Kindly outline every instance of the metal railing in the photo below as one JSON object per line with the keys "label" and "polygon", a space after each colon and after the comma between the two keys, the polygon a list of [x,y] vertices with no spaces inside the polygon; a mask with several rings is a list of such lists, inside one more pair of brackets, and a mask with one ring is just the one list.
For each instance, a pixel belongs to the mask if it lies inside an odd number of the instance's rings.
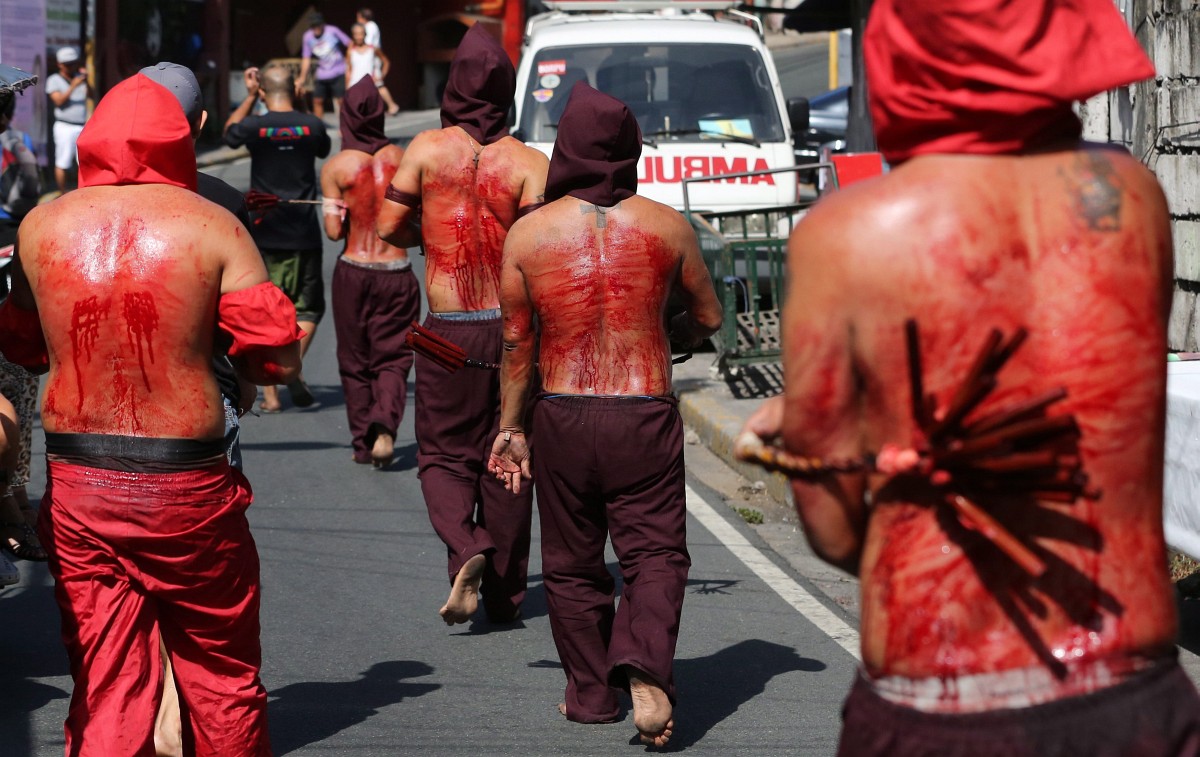
{"label": "metal railing", "polygon": [[772,174],[808,172],[827,169],[833,188],[837,187],[836,171],[832,163],[822,162],[783,168],[683,179],[684,214],[695,230],[724,314],[721,328],[713,338],[717,353],[717,369],[726,377],[737,375],[744,365],[779,361],[781,354],[780,331],[780,312],[786,296],[786,260],[788,240],[796,223],[816,199],[792,204],[732,211],[693,211],[689,194],[689,185],[709,181],[719,181]]}

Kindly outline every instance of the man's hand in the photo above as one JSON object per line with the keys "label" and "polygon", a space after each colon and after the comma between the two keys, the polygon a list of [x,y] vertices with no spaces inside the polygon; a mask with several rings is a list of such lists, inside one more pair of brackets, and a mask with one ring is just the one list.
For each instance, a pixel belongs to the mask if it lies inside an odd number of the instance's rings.
{"label": "man's hand", "polygon": [[249,97],[257,97],[260,91],[259,74],[259,67],[250,67],[245,70],[243,76],[243,80]]}
{"label": "man's hand", "polygon": [[515,431],[501,431],[493,443],[488,462],[488,470],[504,483],[506,488],[515,494],[521,492],[521,478],[528,480],[532,478],[530,452],[524,432]]}
{"label": "man's hand", "polygon": [[769,444],[777,440],[781,437],[785,403],[783,395],[777,395],[764,401],[756,411],[751,415],[743,426],[742,433],[751,433],[758,437],[765,443]]}

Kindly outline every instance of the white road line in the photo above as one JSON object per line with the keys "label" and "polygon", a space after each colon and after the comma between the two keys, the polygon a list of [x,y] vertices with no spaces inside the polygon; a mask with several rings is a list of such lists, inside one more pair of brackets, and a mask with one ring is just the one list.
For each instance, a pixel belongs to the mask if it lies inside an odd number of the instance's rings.
{"label": "white road line", "polygon": [[686,491],[686,505],[689,512],[740,560],[786,602],[803,615],[857,660],[861,661],[859,636],[856,630],[828,609],[766,557],[723,518],[698,494],[688,485]]}

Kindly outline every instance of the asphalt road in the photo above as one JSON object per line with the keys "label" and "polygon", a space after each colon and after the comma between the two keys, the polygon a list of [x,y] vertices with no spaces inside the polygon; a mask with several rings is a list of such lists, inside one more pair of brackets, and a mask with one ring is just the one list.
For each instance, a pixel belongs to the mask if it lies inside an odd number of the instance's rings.
{"label": "asphalt road", "polygon": [[[277,754],[314,755],[609,754],[640,751],[629,714],[615,725],[587,726],[567,722],[555,711],[565,682],[550,633],[540,574],[536,520],[524,621],[507,629],[481,622],[450,628],[436,615],[447,594],[444,549],[430,527],[415,472],[415,444],[410,416],[399,430],[397,463],[384,472],[353,464],[335,360],[331,319],[318,329],[304,372],[320,403],[314,408],[244,419],[243,444],[246,471],[256,491],[249,515],[262,560],[264,681],[269,691],[272,741]],[[724,540],[744,541],[736,555],[694,517],[687,524],[694,565],[689,579],[676,665],[679,694],[675,748],[700,754],[831,754],[837,741],[840,703],[853,677],[854,658],[780,596],[781,586],[804,592],[805,583],[748,528],[714,493],[693,477],[689,482],[709,523],[715,515]],[[0,640],[0,756],[59,755],[71,680],[58,636],[58,618],[45,568],[22,563],[24,582],[0,596],[5,628]],[[240,189],[248,186],[248,160],[211,169]],[[45,487],[40,431],[35,431],[35,478],[29,489],[36,499]],[[325,256],[327,282],[338,250],[327,242]]]}

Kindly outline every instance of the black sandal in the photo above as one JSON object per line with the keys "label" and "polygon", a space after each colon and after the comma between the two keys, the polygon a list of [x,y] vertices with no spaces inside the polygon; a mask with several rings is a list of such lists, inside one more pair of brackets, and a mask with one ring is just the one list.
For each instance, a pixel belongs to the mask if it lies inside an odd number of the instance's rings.
{"label": "black sandal", "polygon": [[[17,523],[0,523],[0,548],[19,559],[37,562],[45,562],[48,558],[47,553],[38,540],[35,530],[27,522]],[[19,536],[11,535],[14,530]]]}

